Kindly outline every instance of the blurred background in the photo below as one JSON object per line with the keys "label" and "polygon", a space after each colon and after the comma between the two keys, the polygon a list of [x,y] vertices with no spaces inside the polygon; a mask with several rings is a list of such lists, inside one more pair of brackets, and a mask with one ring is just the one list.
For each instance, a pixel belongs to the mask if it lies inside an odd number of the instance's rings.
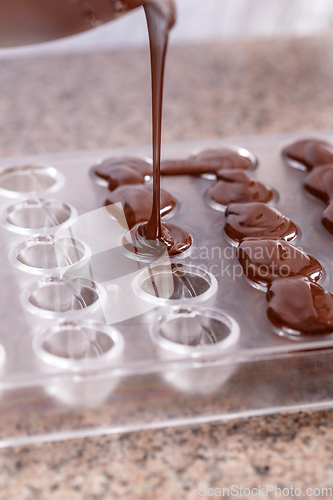
{"label": "blurred background", "polygon": [[[304,36],[324,32],[333,29],[333,0],[176,0],[178,12],[177,26],[171,31],[170,44],[184,44],[188,43],[240,38],[250,38],[287,35]],[[0,51],[0,55],[9,57],[30,53],[32,49],[34,54],[42,54],[51,52],[62,53],[102,50],[117,50],[130,47],[141,47],[146,46],[148,38],[144,15],[141,8],[115,21],[111,24],[102,26],[88,32],[63,40],[46,44],[37,48],[16,49],[11,51]]]}
{"label": "blurred background", "polygon": [[[166,70],[163,117],[163,143],[233,136],[333,128],[333,104],[332,93],[333,67],[333,0],[177,0],[178,20],[171,34]],[[0,50],[0,156],[148,145],[151,141],[151,107],[148,39],[144,11],[140,8],[108,24],[69,38],[37,46]]]}

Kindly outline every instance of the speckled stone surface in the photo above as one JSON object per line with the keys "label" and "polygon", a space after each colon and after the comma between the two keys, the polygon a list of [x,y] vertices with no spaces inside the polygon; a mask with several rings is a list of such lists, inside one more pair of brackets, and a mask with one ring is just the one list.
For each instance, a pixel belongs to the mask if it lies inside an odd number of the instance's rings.
{"label": "speckled stone surface", "polygon": [[[317,411],[246,419],[217,424],[208,424],[13,448],[0,451],[0,500],[107,500],[117,498],[189,500],[208,497],[208,488],[255,487],[275,484],[278,488],[302,488],[301,497],[315,498],[306,488],[333,488],[333,411]],[[237,135],[329,128],[333,126],[332,80],[333,76],[333,36],[297,40],[283,39],[235,42],[171,48],[167,66],[163,139],[167,142]],[[0,60],[0,155],[5,156],[131,146],[150,143],[150,104],[148,51],[125,51],[120,53],[105,53],[22,60]],[[252,498],[247,491],[237,498]]]}

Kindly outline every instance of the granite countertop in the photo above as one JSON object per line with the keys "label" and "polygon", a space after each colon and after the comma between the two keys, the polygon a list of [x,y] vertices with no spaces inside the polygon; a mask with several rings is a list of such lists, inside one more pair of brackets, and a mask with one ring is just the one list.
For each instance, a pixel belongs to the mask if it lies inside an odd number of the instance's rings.
{"label": "granite countertop", "polygon": [[[236,485],[249,488],[273,484],[280,488],[301,487],[303,499],[313,497],[304,495],[306,488],[333,487],[333,422],[331,410],[314,411],[237,420],[224,423],[205,424],[12,448],[0,451],[0,500],[106,500],[119,498],[192,500],[202,497],[209,487],[220,488]],[[333,36],[299,39],[272,39],[215,43],[194,46],[172,47],[169,52],[166,76],[163,140],[167,142],[195,140],[206,138],[332,128],[333,120],[332,80],[333,76]],[[120,52],[68,55],[47,58],[0,60],[0,156],[23,155],[148,144],[150,140],[150,113],[149,62],[147,49]]]}

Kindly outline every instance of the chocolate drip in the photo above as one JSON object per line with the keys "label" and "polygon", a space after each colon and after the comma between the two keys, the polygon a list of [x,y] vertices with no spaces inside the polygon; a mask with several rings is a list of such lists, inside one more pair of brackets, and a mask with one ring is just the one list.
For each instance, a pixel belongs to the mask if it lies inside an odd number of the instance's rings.
{"label": "chocolate drip", "polygon": [[93,167],[93,171],[95,175],[107,181],[109,186],[109,190],[112,191],[121,185],[128,184],[144,184],[145,176],[152,176],[152,166],[150,162],[141,158],[129,157],[120,157],[118,158],[109,158],[105,160],[100,164]]}
{"label": "chocolate drip", "polygon": [[290,334],[299,335],[313,335],[333,333],[333,297],[332,293],[325,291],[321,286],[306,278],[295,277],[291,278],[281,279],[273,281],[267,293],[267,300],[269,304],[267,311],[267,315],[272,324],[277,328],[285,331]]}
{"label": "chocolate drip", "polygon": [[333,196],[333,163],[332,165],[322,166],[315,169],[307,175],[304,185],[305,189],[313,195],[319,198],[327,203]]}
{"label": "chocolate drip", "polygon": [[250,159],[232,150],[226,149],[212,150],[203,151],[184,160],[179,159],[175,160],[163,160],[161,163],[161,171],[162,175],[189,175],[198,176],[210,173],[215,174],[222,169],[238,169],[247,170],[256,166],[256,162],[253,164]]}
{"label": "chocolate drip", "polygon": [[333,145],[327,142],[316,139],[306,139],[295,142],[283,149],[282,156],[287,163],[294,163],[299,164],[299,168],[306,170],[311,170],[316,167],[321,165],[325,165],[333,163]]}
{"label": "chocolate drip", "polygon": [[227,236],[236,242],[240,242],[248,237],[256,237],[281,238],[287,241],[292,241],[297,236],[298,232],[296,225],[288,218],[269,205],[253,202],[255,203],[233,204],[229,205],[226,210],[226,220],[224,228]]}
{"label": "chocolate drip", "polygon": [[208,197],[215,202],[221,205],[226,206],[232,203],[237,203],[257,202],[268,203],[274,198],[274,191],[268,186],[256,180],[243,170],[228,170],[219,170],[217,173],[217,177],[218,181],[211,187],[207,190]]}
{"label": "chocolate drip", "polygon": [[[153,186],[133,185],[128,185],[124,186],[120,186],[112,192],[105,203],[106,206],[121,202],[129,229],[133,228],[137,223],[148,221],[151,213],[152,200],[153,196]],[[161,215],[165,215],[171,211],[175,207],[176,202],[172,195],[161,189],[161,202],[160,207]]]}
{"label": "chocolate drip", "polygon": [[245,239],[240,245],[237,252],[237,256],[246,277],[254,283],[259,285],[263,288],[267,288],[275,279],[297,276],[301,276],[306,277],[315,281],[319,280],[323,273],[322,265],[313,257],[281,239]]}
{"label": "chocolate drip", "polygon": [[129,250],[144,257],[151,257],[155,249],[159,249],[164,245],[167,249],[170,255],[178,254],[189,248],[192,243],[192,238],[186,231],[172,224],[162,224],[160,210],[160,165],[161,143],[162,108],[163,87],[165,59],[168,39],[168,34],[171,27],[169,20],[163,13],[160,7],[164,5],[162,1],[157,6],[155,2],[153,3],[146,3],[144,7],[147,19],[150,44],[151,68],[152,96],[152,121],[153,155],[153,199],[151,215],[147,223],[135,226],[131,231],[130,236],[133,242],[129,243],[128,238],[125,236],[123,243]]}

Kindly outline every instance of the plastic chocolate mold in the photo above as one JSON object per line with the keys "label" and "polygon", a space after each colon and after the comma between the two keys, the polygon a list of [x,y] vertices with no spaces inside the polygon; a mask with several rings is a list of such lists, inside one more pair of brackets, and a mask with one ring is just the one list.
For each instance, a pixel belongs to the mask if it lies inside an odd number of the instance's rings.
{"label": "plastic chocolate mold", "polygon": [[163,305],[167,303],[171,303],[176,304],[182,302],[190,304],[201,302],[209,299],[216,293],[218,284],[215,277],[206,271],[194,266],[177,263],[173,263],[169,266],[161,265],[150,266],[135,278],[133,285],[134,290],[138,296],[158,305]]}
{"label": "plastic chocolate mold", "polygon": [[23,196],[30,197],[35,195],[40,196],[44,196],[47,194],[52,193],[60,189],[64,183],[64,176],[53,167],[30,164],[25,164],[23,165],[8,166],[0,169],[0,196],[4,196],[14,198],[18,198]]}
{"label": "plastic chocolate mold", "polygon": [[91,407],[101,404],[106,399],[117,384],[117,379],[110,380],[108,384],[103,380],[98,380],[96,373],[108,367],[121,356],[124,345],[123,338],[119,331],[112,327],[108,327],[95,321],[63,321],[53,326],[40,335],[36,335],[33,342],[33,349],[35,354],[42,362],[61,369],[75,372],[76,376],[82,378],[81,385],[74,381],[57,381],[50,384],[47,389],[50,395],[69,405]]}
{"label": "plastic chocolate mold", "polygon": [[31,313],[49,318],[63,316],[65,313],[67,316],[90,312],[91,309],[95,309],[98,304],[100,292],[94,282],[78,278],[70,281],[64,281],[55,275],[50,277],[46,277],[31,285],[22,293],[21,298],[22,305]]}
{"label": "plastic chocolate mold", "polygon": [[21,243],[12,249],[9,255],[9,259],[14,266],[24,271],[37,274],[42,274],[56,272],[58,267],[65,268],[78,262],[89,255],[89,247],[76,239],[64,238],[55,240],[53,235],[41,235],[29,239]]}
{"label": "plastic chocolate mold", "polygon": [[6,209],[2,217],[2,224],[5,228],[18,233],[27,234],[36,233],[37,231],[46,230],[56,227],[64,223],[71,217],[75,216],[76,212],[71,206],[57,200],[39,199],[29,199],[15,204]]}
{"label": "plastic chocolate mold", "polygon": [[[332,335],[304,336],[296,341],[277,335],[266,314],[268,305],[264,292],[248,286],[243,277],[243,271],[234,248],[221,236],[226,216],[206,205],[204,194],[214,181],[204,176],[162,176],[162,187],[180,201],[178,211],[170,214],[170,222],[185,228],[194,237],[192,250],[167,263],[184,270],[190,285],[180,282],[175,288],[173,274],[166,272],[164,263],[138,262],[132,259],[126,277],[116,262],[114,267],[108,266],[109,250],[118,247],[125,266],[128,255],[121,247],[126,229],[120,225],[115,242],[105,232],[105,224],[113,224],[109,217],[100,217],[100,228],[89,215],[99,208],[104,188],[92,181],[89,171],[101,158],[127,154],[150,155],[150,147],[129,151],[86,152],[18,159],[18,165],[48,165],[64,177],[64,185],[50,196],[43,193],[43,202],[22,193],[14,200],[0,194],[1,213],[7,215],[2,220],[0,254],[2,285],[0,289],[0,341],[7,356],[0,374],[1,446],[192,423],[333,405],[333,379],[331,375],[333,340]],[[321,287],[332,292],[332,235],[313,220],[320,219],[322,201],[310,197],[300,187],[302,173],[285,165],[280,154],[285,145],[295,141],[301,134],[288,134],[281,136],[234,138],[232,143],[253,153],[261,162],[255,173],[256,179],[274,188],[280,195],[275,208],[298,225],[302,232],[302,239],[291,243],[318,260],[327,274]],[[196,151],[229,148],[227,141],[215,140],[186,144],[165,145],[162,152],[165,159],[188,159]],[[66,249],[58,267],[42,270],[40,256],[53,238],[64,239]],[[124,342],[120,350],[106,336],[98,343],[100,355],[94,357],[94,345],[81,339],[114,330],[115,326]],[[54,264],[54,255],[49,246],[43,261],[46,268]],[[59,209],[57,221],[45,211],[45,206]],[[332,142],[333,132],[310,134]],[[73,207],[85,218],[75,224]],[[138,307],[135,315],[129,311],[128,298]],[[8,167],[9,159],[0,159],[0,169]],[[82,266],[84,273],[79,279],[75,266]],[[151,273],[159,286],[155,294]],[[31,209],[32,214],[20,213],[23,208]],[[90,280],[89,263],[95,275]],[[198,327],[198,319],[203,320],[203,330]],[[41,210],[39,217],[34,216],[36,207]],[[57,226],[69,218],[71,223]],[[88,361],[81,355],[90,352]]]}

